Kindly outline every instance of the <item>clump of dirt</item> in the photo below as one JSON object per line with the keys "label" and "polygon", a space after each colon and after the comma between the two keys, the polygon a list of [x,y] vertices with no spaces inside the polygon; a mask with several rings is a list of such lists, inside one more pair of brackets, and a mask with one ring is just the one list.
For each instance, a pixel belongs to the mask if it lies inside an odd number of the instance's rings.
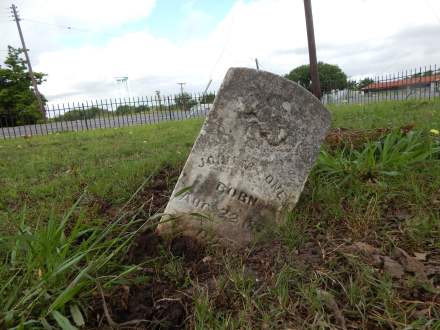
{"label": "clump of dirt", "polygon": [[102,296],[96,298],[96,305],[95,309],[96,321],[95,327],[100,329],[107,326],[112,328],[119,327],[126,327],[131,326],[137,329],[182,329],[187,313],[186,307],[189,303],[188,298],[181,294],[176,294],[176,288],[169,283],[155,281],[146,285],[134,285],[130,286],[126,285],[116,287]]}
{"label": "clump of dirt", "polygon": [[[178,177],[181,171],[181,166],[175,166],[165,165],[151,180],[145,187],[142,191],[140,191],[135,200],[138,201],[145,202],[149,201],[145,206],[145,210],[151,215],[163,211],[163,210],[167,203],[174,187]],[[138,205],[140,204],[134,202]]]}
{"label": "clump of dirt", "polygon": [[183,258],[185,262],[197,262],[203,258],[204,254],[205,247],[201,243],[196,240],[192,238],[187,236],[180,235],[176,237],[171,241],[170,249],[172,254]]}
{"label": "clump of dirt", "polygon": [[142,275],[146,283],[123,285],[115,287],[108,291],[95,294],[95,301],[93,310],[95,322],[93,326],[97,328],[102,328],[106,326],[115,327],[133,326],[137,329],[183,329],[187,318],[192,310],[192,287],[190,286],[185,290],[175,280],[168,278],[160,268],[161,258],[166,259],[161,251],[167,249],[175,257],[182,258],[183,272],[188,274],[199,282],[208,281],[219,273],[220,267],[214,262],[212,257],[206,256],[206,248],[198,241],[188,236],[178,236],[169,242],[164,241],[153,231],[147,231],[140,234],[132,245],[126,260],[128,264],[138,263],[158,259],[158,263],[142,270]]}
{"label": "clump of dirt", "polygon": [[143,232],[139,233],[130,248],[126,259],[127,263],[140,263],[144,261],[149,258],[154,258],[159,256],[160,251],[160,247],[163,242],[162,238],[151,229]]}

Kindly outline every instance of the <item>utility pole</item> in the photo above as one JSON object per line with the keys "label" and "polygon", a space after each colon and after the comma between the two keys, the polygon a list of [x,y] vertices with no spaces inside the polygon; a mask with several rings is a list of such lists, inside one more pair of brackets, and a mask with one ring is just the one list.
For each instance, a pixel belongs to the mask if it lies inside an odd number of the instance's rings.
{"label": "utility pole", "polygon": [[160,90],[156,90],[155,92],[157,97],[156,101],[156,105],[158,101],[159,104],[159,109],[162,110],[162,106],[161,99]]}
{"label": "utility pole", "polygon": [[130,94],[128,84],[128,77],[126,76],[122,77],[115,77],[116,82],[122,86],[128,96],[129,100],[130,98]]}
{"label": "utility pole", "polygon": [[258,71],[259,69],[259,63],[257,58],[255,58],[256,68]]}
{"label": "utility pole", "polygon": [[304,0],[305,15],[308,41],[308,45],[310,66],[310,72],[312,84],[312,91],[315,96],[319,99],[321,98],[320,84],[318,70],[318,66],[317,61],[315,40],[314,31],[313,16],[312,11],[311,0]]}
{"label": "utility pole", "polygon": [[32,84],[39,106],[41,112],[43,116],[43,118],[46,118],[45,111],[41,97],[41,96],[38,89],[37,84],[32,68],[30,59],[28,54],[23,35],[20,24],[20,19],[17,13],[17,8],[13,3],[11,6],[12,13],[14,17],[14,21],[16,22],[17,27],[22,46],[25,56],[28,67],[29,75],[31,79]]}
{"label": "utility pole", "polygon": [[187,109],[187,101],[185,96],[184,98],[184,93],[183,86],[187,83],[183,82],[180,82],[176,84],[180,85],[181,91],[181,102],[183,103],[182,106],[182,111],[188,110]]}
{"label": "utility pole", "polygon": [[180,82],[176,84],[180,85],[181,91],[182,96],[184,94],[183,85],[187,84],[184,82]]}

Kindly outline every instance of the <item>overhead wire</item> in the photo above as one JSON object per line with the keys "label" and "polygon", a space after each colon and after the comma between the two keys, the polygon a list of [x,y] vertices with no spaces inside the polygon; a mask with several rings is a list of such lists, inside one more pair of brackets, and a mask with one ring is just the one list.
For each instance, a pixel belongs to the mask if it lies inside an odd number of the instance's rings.
{"label": "overhead wire", "polygon": [[440,18],[437,14],[435,9],[432,5],[429,0],[425,0],[425,3],[428,7],[434,16],[437,20],[440,25]]}
{"label": "overhead wire", "polygon": [[[28,22],[33,23],[46,25],[55,27],[59,29],[65,29],[71,31],[76,31],[85,33],[89,33],[105,35],[115,37],[119,37],[120,35],[113,34],[105,32],[95,31],[90,30],[69,25],[65,25],[54,23],[46,22],[29,18],[23,17],[19,19],[24,22]],[[231,16],[229,24],[225,41],[219,55],[213,65],[209,77],[209,81],[205,89],[205,94],[212,83],[214,73],[218,65],[222,59],[229,44],[231,39],[231,36],[234,24],[234,12]]]}
{"label": "overhead wire", "polygon": [[86,33],[105,35],[113,37],[119,37],[120,35],[108,33],[109,32],[104,32],[89,30],[90,29],[81,28],[69,25],[65,25],[54,23],[45,22],[38,20],[26,18],[21,18],[21,21],[33,23],[46,25],[56,27],[60,29],[66,29],[72,31],[76,31]]}
{"label": "overhead wire", "polygon": [[217,59],[214,63],[211,69],[208,83],[205,89],[203,94],[206,94],[212,82],[213,78],[212,79],[215,70],[218,64],[221,60],[222,59],[231,38],[232,29],[234,24],[234,12],[233,12],[230,18],[230,22],[228,28],[228,30],[225,41]]}

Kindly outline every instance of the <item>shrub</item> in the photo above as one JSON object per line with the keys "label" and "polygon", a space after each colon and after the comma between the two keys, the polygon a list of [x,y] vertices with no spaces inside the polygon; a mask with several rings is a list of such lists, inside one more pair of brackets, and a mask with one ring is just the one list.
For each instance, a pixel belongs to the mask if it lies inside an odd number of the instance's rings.
{"label": "shrub", "polygon": [[109,111],[105,109],[101,109],[96,107],[91,107],[93,108],[83,109],[77,109],[68,111],[61,115],[55,118],[56,121],[68,121],[79,120],[90,119],[109,114]]}
{"label": "shrub", "polygon": [[150,110],[148,106],[144,105],[137,106],[123,105],[122,105],[117,107],[116,112],[118,114],[125,114],[136,113],[145,112]]}
{"label": "shrub", "polygon": [[190,94],[186,93],[184,93],[175,97],[175,102],[177,107],[184,111],[186,111],[190,110],[193,106],[197,104],[197,102],[192,98]]}

